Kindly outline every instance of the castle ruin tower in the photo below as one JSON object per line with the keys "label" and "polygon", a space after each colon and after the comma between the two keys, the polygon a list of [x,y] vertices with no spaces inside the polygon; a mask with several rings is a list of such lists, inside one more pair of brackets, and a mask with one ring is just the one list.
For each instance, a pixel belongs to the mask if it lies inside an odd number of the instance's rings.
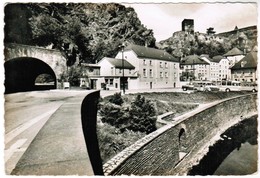
{"label": "castle ruin tower", "polygon": [[192,19],[184,19],[182,22],[182,31],[188,32],[190,34],[194,34],[194,20]]}

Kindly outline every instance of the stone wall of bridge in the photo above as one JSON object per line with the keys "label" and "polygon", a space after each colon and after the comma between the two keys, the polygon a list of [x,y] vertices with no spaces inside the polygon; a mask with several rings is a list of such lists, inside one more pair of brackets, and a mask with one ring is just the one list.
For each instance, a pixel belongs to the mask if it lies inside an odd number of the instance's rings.
{"label": "stone wall of bridge", "polygon": [[49,65],[53,70],[55,73],[57,78],[60,78],[60,76],[65,70],[66,72],[66,60],[64,56],[62,55],[60,51],[51,49],[45,49],[47,48],[32,46],[19,44],[11,43],[7,43],[9,44],[5,44],[4,54],[5,58],[4,60],[7,61],[15,58],[24,57],[30,57],[39,59],[43,61]]}
{"label": "stone wall of bridge", "polygon": [[133,145],[127,148],[103,165],[105,175],[185,175],[194,164],[198,163],[209,146],[214,144],[215,141],[219,139],[220,134],[233,125],[250,116],[257,114],[257,95],[255,94],[246,95],[227,99],[204,105],[193,111],[177,118],[172,123],[161,128],[140,140]]}

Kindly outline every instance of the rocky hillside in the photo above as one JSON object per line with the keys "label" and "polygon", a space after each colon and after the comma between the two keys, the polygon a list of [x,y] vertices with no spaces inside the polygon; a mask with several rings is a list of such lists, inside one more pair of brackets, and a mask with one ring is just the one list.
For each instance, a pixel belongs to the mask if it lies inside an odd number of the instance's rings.
{"label": "rocky hillside", "polygon": [[93,63],[100,60],[105,56],[114,57],[120,48],[123,42],[127,42],[142,45],[146,44],[151,47],[155,47],[155,40],[152,30],[148,29],[140,22],[134,9],[126,7],[122,5],[113,3],[106,4],[84,3],[27,3],[23,4],[9,4],[5,6],[5,42],[9,42],[41,46],[61,50],[68,59],[68,65],[74,64],[76,60]]}
{"label": "rocky hillside", "polygon": [[236,47],[243,51],[249,52],[257,43],[257,31],[255,26],[249,28],[245,28],[241,30],[239,29],[230,32],[219,34],[209,34],[201,33],[197,32],[193,34],[189,34],[183,31],[180,31],[173,33],[172,37],[171,37],[156,44],[159,49],[164,49],[171,54],[176,57],[181,57],[194,54],[200,55],[201,54],[209,54],[210,58],[216,55],[222,55],[234,47]]}

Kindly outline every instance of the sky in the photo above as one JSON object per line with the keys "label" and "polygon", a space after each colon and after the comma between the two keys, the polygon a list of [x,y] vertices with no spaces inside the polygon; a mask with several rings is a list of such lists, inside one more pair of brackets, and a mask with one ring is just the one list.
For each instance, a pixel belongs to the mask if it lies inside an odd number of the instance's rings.
{"label": "sky", "polygon": [[234,30],[235,26],[239,28],[247,27],[248,26],[257,25],[257,3],[174,3],[160,3],[156,4],[149,3],[137,4],[123,3],[127,7],[133,7],[142,23],[149,29],[152,29],[157,42],[164,40],[172,36],[173,33],[177,31],[181,31],[181,22],[185,19],[194,19],[194,31],[197,32],[206,33],[206,28],[213,27],[217,34],[218,33]]}

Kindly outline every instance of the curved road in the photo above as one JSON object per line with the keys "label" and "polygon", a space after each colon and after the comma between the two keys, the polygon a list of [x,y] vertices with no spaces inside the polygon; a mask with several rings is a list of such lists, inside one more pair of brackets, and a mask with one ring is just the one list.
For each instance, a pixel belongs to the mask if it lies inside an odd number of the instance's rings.
{"label": "curved road", "polygon": [[89,175],[93,175],[93,173],[88,157],[81,125],[81,117],[80,115],[81,103],[84,98],[90,91],[52,90],[54,91],[39,91],[19,93],[5,95],[5,170],[7,175]]}

